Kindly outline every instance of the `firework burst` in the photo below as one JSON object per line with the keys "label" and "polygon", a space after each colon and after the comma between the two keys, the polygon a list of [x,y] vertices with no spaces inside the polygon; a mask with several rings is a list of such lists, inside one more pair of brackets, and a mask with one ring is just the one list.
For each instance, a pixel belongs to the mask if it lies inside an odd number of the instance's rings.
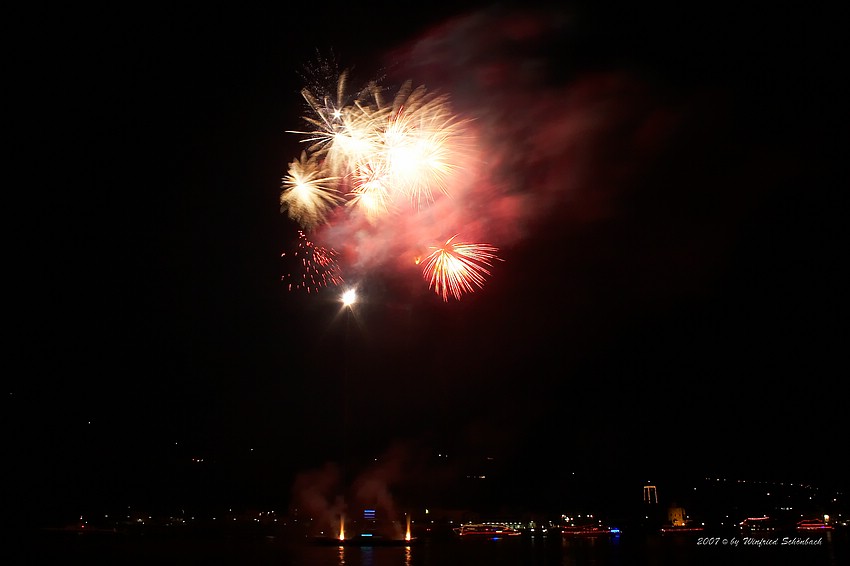
{"label": "firework burst", "polygon": [[302,152],[300,159],[290,162],[288,173],[283,180],[283,190],[280,197],[281,209],[288,211],[289,217],[296,221],[304,227],[309,228],[317,225],[325,220],[327,215],[332,208],[343,200],[334,186],[338,178],[323,176],[315,157],[308,157],[306,152]]}
{"label": "firework burst", "polygon": [[488,244],[475,244],[455,242],[456,235],[448,239],[443,245],[431,247],[432,252],[424,259],[423,274],[430,287],[447,302],[450,295],[459,301],[464,292],[474,292],[476,287],[481,288],[490,272],[488,268],[492,266],[492,262],[499,259],[496,254],[497,248]]}
{"label": "firework burst", "polygon": [[304,231],[298,231],[298,243],[290,253],[285,252],[280,256],[288,261],[288,272],[281,279],[286,283],[289,291],[304,291],[308,293],[314,293],[325,287],[338,285],[344,282],[337,259],[339,254],[331,249],[316,245],[308,239]]}
{"label": "firework burst", "polygon": [[380,161],[363,162],[351,174],[352,184],[351,199],[346,203],[350,206],[354,207],[372,223],[377,223],[379,219],[389,213],[393,205],[393,190],[392,177],[385,164]]}
{"label": "firework burst", "polygon": [[[444,225],[461,217],[452,210],[464,185],[457,174],[474,151],[467,130],[468,121],[459,118],[452,112],[448,96],[428,91],[424,86],[414,87],[411,81],[405,81],[392,97],[374,81],[352,94],[348,93],[349,74],[345,71],[337,74],[334,88],[325,88],[313,83],[301,91],[308,111],[303,118],[308,126],[304,131],[289,131],[301,135],[306,147],[300,158],[290,164],[281,195],[281,209],[306,230],[325,224],[332,226],[336,238],[348,234],[370,249],[368,256],[375,265],[377,241],[393,244],[406,237],[414,247],[432,232],[443,232]],[[425,260],[425,276],[431,288],[445,300],[482,287],[498,249],[488,244],[458,243],[453,236]],[[310,243],[303,243],[299,246],[305,259],[300,280],[290,280],[290,287],[312,289],[341,281],[337,271],[316,268],[320,248]],[[319,65],[316,75],[329,79],[330,66]]]}
{"label": "firework burst", "polygon": [[340,76],[337,96],[335,100],[326,95],[321,98],[306,88],[302,90],[302,95],[307,104],[310,113],[303,117],[304,121],[315,129],[308,131],[295,131],[289,132],[307,136],[302,141],[309,144],[307,151],[312,155],[322,159],[324,167],[334,174],[340,175],[355,167],[357,163],[380,151],[375,146],[374,131],[375,125],[380,123],[386,111],[363,104],[358,97],[350,104],[344,104],[345,74]]}
{"label": "firework burst", "polygon": [[432,203],[434,199],[434,190],[448,194],[447,179],[458,167],[454,161],[457,156],[453,154],[461,148],[460,123],[453,121],[445,98],[437,98],[423,104],[417,104],[416,98],[412,97],[412,105],[399,107],[383,124],[377,134],[379,151],[377,156],[386,166],[391,185],[398,195],[406,199],[417,209]]}
{"label": "firework burst", "polygon": [[447,180],[458,167],[457,160],[464,152],[463,122],[452,113],[447,96],[429,92],[422,86],[414,88],[409,80],[401,87],[389,104],[384,98],[382,88],[373,82],[353,96],[346,95],[347,72],[342,72],[339,77],[335,96],[306,88],[301,91],[310,113],[302,118],[313,130],[290,131],[304,136],[303,142],[309,144],[301,161],[310,165],[315,176],[347,195],[348,201],[357,201],[360,205],[350,210],[363,212],[370,221],[388,212],[402,210],[408,205],[415,210],[429,205],[434,201],[435,193],[448,193]]}

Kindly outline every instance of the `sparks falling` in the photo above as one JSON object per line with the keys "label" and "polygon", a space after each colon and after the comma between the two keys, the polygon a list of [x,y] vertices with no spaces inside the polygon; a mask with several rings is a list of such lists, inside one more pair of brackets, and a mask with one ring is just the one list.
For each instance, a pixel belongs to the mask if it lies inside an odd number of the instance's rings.
{"label": "sparks falling", "polygon": [[448,301],[450,295],[459,300],[464,292],[474,292],[475,287],[481,288],[484,284],[486,275],[490,275],[489,268],[494,260],[498,259],[495,252],[499,249],[487,244],[472,244],[455,242],[456,235],[447,240],[442,246],[431,247],[432,251],[424,261],[423,274],[429,285],[444,301]]}
{"label": "sparks falling", "polygon": [[289,291],[305,291],[309,293],[314,293],[325,287],[338,285],[344,282],[337,259],[338,255],[336,251],[315,244],[309,240],[303,231],[298,231],[298,242],[294,250],[288,253],[284,252],[281,257],[289,260],[287,273],[282,277],[282,281],[286,282]]}

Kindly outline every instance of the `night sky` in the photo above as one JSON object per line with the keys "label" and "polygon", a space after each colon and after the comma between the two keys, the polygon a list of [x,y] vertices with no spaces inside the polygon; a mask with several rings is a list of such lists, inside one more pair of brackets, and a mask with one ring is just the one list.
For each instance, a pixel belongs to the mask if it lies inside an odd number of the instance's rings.
{"label": "night sky", "polygon": [[[564,496],[566,474],[637,484],[652,477],[710,476],[832,482],[843,479],[838,461],[846,418],[841,388],[846,377],[846,282],[842,273],[846,145],[839,124],[836,18],[798,6],[605,7],[586,1],[551,7],[481,3],[442,7],[276,5],[257,7],[42,9],[11,18],[9,104],[12,172],[6,179],[6,320],[7,366],[3,408],[8,500],[29,515],[65,517],[95,506],[244,505],[289,501],[332,461],[353,478],[371,468],[394,493],[449,493],[451,479],[479,468],[523,486],[530,502]],[[282,253],[297,244],[299,226],[280,211],[281,178],[301,150],[303,73],[318,56],[332,56],[357,79],[397,86],[407,79],[451,96],[453,109],[478,128],[490,183],[464,211],[472,229],[490,236],[500,255],[483,289],[445,303],[410,265],[342,263],[346,284],[357,285],[361,300],[350,313],[340,308],[338,287],[309,294],[286,291]],[[365,255],[391,244],[376,239],[344,242]]]}

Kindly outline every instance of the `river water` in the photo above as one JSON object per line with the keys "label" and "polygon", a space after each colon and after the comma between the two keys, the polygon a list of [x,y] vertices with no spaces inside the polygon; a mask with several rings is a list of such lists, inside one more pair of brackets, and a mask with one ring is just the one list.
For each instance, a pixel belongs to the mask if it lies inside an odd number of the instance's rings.
{"label": "river water", "polygon": [[63,565],[74,564],[122,566],[149,565],[192,565],[363,566],[504,566],[512,565],[605,566],[644,565],[648,566],[768,564],[818,566],[842,566],[850,564],[848,532],[833,532],[820,536],[804,536],[795,544],[771,544],[735,537],[724,537],[727,542],[709,545],[699,544],[699,537],[690,535],[623,534],[612,538],[519,537],[501,540],[424,540],[410,546],[343,547],[314,545],[304,541],[284,540],[274,537],[242,538],[237,537],[201,538],[133,536],[106,534],[47,533],[21,538],[6,548],[5,565]]}

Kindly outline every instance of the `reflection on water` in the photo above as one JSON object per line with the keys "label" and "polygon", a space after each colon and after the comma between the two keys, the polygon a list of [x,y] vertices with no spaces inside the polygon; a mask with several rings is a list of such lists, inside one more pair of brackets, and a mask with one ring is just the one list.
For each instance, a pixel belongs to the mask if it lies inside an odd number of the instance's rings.
{"label": "reflection on water", "polygon": [[374,549],[371,547],[362,547],[362,566],[374,566],[374,557],[373,553]]}
{"label": "reflection on water", "polygon": [[243,539],[237,538],[195,538],[106,535],[43,535],[22,544],[23,559],[0,560],[12,564],[119,564],[127,566],[156,564],[160,566],[194,564],[214,565],[335,566],[512,566],[530,564],[546,566],[629,566],[636,564],[651,566],[706,566],[720,564],[735,566],[766,564],[821,566],[837,566],[850,563],[848,533],[829,533],[818,546],[702,546],[697,544],[697,537],[645,535],[593,538],[529,537],[495,540],[428,540],[407,546],[326,546],[271,537]]}
{"label": "reflection on water", "polygon": [[[499,566],[534,564],[548,566],[630,566],[638,563],[653,566],[713,566],[717,564],[736,566],[764,564],[822,566],[836,566],[848,563],[848,541],[846,536],[839,540],[825,536],[821,545],[809,546],[767,546],[708,547],[697,544],[697,536],[680,536],[643,535],[633,537],[567,538],[559,537],[464,541],[450,540],[425,542],[409,546],[393,547],[348,547],[336,549],[305,546],[298,547],[288,564],[303,566],[327,565],[332,566],[464,566],[468,565]],[[336,562],[329,561],[330,556],[336,556]]]}

